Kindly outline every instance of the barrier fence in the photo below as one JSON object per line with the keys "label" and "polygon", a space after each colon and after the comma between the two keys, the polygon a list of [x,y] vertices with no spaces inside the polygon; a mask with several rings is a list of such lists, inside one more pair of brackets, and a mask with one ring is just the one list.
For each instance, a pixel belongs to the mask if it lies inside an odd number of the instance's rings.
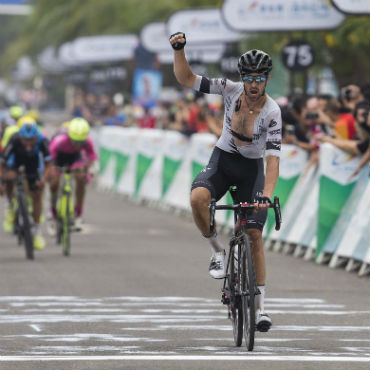
{"label": "barrier fence", "polygon": [[[364,168],[356,177],[351,176],[360,160],[328,144],[323,144],[320,149],[320,162],[318,167],[308,167],[308,157],[306,152],[293,145],[282,145],[279,179],[274,193],[279,196],[282,209],[283,222],[280,232],[273,229],[274,219],[272,209],[269,214],[264,233],[266,247],[309,260],[314,259],[316,263],[327,264],[332,268],[343,266],[349,271],[357,271],[360,276],[370,273],[370,196],[369,167]],[[189,195],[192,181],[208,162],[217,139],[213,134],[193,134],[190,139],[178,132],[147,129],[112,127],[104,127],[92,133],[94,141],[99,149],[100,171],[98,182],[100,188],[114,191],[136,201],[146,201],[178,210],[190,211]],[[227,228],[232,227],[232,218],[230,213],[218,213],[217,218],[218,224]],[[220,202],[232,202],[228,193]]]}

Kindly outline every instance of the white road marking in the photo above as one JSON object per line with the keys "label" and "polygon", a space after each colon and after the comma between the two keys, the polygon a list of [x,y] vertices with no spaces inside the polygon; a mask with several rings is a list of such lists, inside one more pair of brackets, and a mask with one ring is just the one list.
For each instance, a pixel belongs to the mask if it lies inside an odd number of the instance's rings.
{"label": "white road marking", "polygon": [[[266,298],[266,308],[271,315],[300,315],[305,318],[314,315],[308,322],[314,324],[317,316],[332,316],[329,322],[340,324],[331,326],[313,325],[274,325],[268,336],[257,335],[255,349],[252,354],[233,346],[232,327],[226,316],[226,307],[221,305],[219,300],[196,297],[112,297],[90,298],[67,296],[47,296],[39,297],[24,296],[22,297],[0,297],[0,328],[7,330],[7,325],[17,325],[17,335],[0,335],[0,342],[26,343],[28,345],[13,350],[14,356],[0,356],[0,361],[63,361],[86,360],[98,361],[103,360],[152,360],[156,361],[169,360],[245,360],[268,361],[272,359],[279,361],[330,361],[334,362],[347,361],[353,362],[354,358],[367,358],[367,340],[361,338],[368,334],[370,330],[368,326],[341,325],[343,315],[363,320],[351,322],[365,322],[364,315],[369,315],[370,311],[348,310],[345,305],[329,303],[322,299],[310,298],[297,299],[289,298]],[[330,333],[325,340],[329,347],[328,352],[314,350],[312,343],[319,335],[319,331]],[[23,322],[38,333],[28,334],[29,330],[21,332],[18,328],[22,328]],[[89,324],[97,332],[93,333],[84,332]],[[283,323],[293,322],[286,317]],[[213,356],[200,355],[201,351]],[[199,339],[194,332],[204,336]],[[73,324],[73,334],[69,325]],[[53,334],[42,334],[41,329],[45,332]],[[4,307],[13,309],[1,310]],[[342,338],[348,335],[351,339]],[[289,338],[279,338],[285,335]]]}
{"label": "white road marking", "polygon": [[31,328],[38,332],[41,332],[41,330],[39,326],[34,324],[29,325]]}
{"label": "white road marking", "polygon": [[250,355],[241,355],[237,356],[229,355],[210,356],[206,355],[149,355],[99,356],[15,356],[0,356],[0,361],[5,362],[43,361],[181,361],[246,361],[265,361],[300,362],[347,362],[351,363],[358,362],[369,362],[370,357],[368,356],[359,357],[339,356],[319,356],[315,357],[311,356],[277,356],[255,355],[251,353]]}

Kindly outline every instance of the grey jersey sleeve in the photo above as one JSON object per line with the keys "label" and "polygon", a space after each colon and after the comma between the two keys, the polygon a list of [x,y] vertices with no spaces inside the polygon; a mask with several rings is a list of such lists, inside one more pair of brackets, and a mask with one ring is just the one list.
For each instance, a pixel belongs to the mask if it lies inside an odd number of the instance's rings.
{"label": "grey jersey sleeve", "polygon": [[271,112],[268,117],[267,122],[268,122],[266,140],[265,156],[275,156],[280,157],[281,144],[282,134],[282,124],[281,113],[280,109],[276,109]]}
{"label": "grey jersey sleeve", "polygon": [[197,75],[196,77],[193,88],[198,91],[209,94],[216,94],[224,96],[233,91],[237,85],[237,84],[225,78],[209,78]]}

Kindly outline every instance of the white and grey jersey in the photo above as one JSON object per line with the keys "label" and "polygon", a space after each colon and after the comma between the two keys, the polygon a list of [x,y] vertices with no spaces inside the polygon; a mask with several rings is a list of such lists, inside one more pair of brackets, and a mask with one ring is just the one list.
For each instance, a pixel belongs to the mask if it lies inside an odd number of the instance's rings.
{"label": "white and grey jersey", "polygon": [[267,98],[266,102],[255,121],[253,139],[249,145],[241,146],[236,146],[231,130],[232,117],[235,109],[235,105],[240,96],[243,92],[244,87],[242,82],[236,82],[223,78],[213,78],[211,79],[197,75],[193,88],[198,91],[210,94],[218,94],[223,96],[225,109],[222,134],[217,142],[216,146],[225,151],[231,153],[239,153],[244,157],[253,159],[260,158],[264,156],[275,156],[280,157],[282,124],[280,107],[273,99],[266,94]]}

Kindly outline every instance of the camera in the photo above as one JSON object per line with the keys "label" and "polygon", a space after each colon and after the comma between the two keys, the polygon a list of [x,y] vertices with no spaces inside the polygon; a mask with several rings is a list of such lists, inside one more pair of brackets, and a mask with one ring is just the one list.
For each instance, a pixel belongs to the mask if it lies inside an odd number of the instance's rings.
{"label": "camera", "polygon": [[305,116],[306,119],[317,119],[319,118],[319,114],[317,113],[311,112],[307,112]]}
{"label": "camera", "polygon": [[286,133],[290,135],[295,135],[295,127],[296,126],[292,125],[289,124],[285,126],[286,130]]}

